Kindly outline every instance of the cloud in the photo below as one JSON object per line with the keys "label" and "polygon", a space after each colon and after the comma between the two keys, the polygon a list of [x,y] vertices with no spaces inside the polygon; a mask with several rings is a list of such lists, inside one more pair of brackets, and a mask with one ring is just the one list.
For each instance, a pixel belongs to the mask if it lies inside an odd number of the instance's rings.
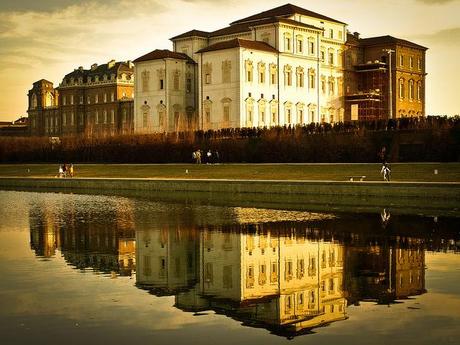
{"label": "cloud", "polygon": [[[46,12],[60,10],[75,5],[75,0],[17,0],[13,1],[4,1],[0,2],[0,12]],[[80,0],[79,3],[82,4],[97,3],[101,4],[114,3],[120,0]]]}
{"label": "cloud", "polygon": [[440,5],[451,3],[456,1],[458,0],[417,0],[415,1],[430,5],[435,5],[442,4]]}
{"label": "cloud", "polygon": [[433,45],[448,45],[453,44],[457,45],[460,40],[460,27],[454,27],[456,28],[451,28],[438,31],[429,34],[414,36],[415,38],[425,42],[431,43],[429,44]]}

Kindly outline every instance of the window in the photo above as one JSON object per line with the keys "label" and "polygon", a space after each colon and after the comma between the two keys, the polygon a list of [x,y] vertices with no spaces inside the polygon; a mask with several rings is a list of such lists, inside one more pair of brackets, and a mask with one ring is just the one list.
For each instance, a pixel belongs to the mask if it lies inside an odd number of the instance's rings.
{"label": "window", "polygon": [[87,96],[87,104],[88,104],[92,103],[90,101],[90,96]]}
{"label": "window", "polygon": [[248,70],[247,71],[247,80],[248,82],[252,82],[252,70],[250,69]]}
{"label": "window", "polygon": [[400,79],[399,82],[399,96],[402,100],[404,97],[405,92],[404,87],[404,79]]}
{"label": "window", "polygon": [[343,35],[342,31],[339,31],[338,33],[338,37],[341,41],[343,39]]}
{"label": "window", "polygon": [[266,67],[265,63],[260,62],[258,63],[258,67],[259,83],[261,84],[265,83],[265,73]]}
{"label": "window", "polygon": [[412,55],[409,59],[409,66],[412,70],[413,66],[413,59]]}
{"label": "window", "polygon": [[418,63],[417,61],[418,65],[418,70],[421,70],[422,68],[422,59],[420,58],[418,58]]}
{"label": "window", "polygon": [[65,107],[66,103],[66,96],[63,96],[63,104]]}
{"label": "window", "polygon": [[400,60],[399,58],[400,62],[400,66],[404,66],[404,56],[402,55],[400,55]]}
{"label": "window", "polygon": [[315,53],[315,42],[311,40],[309,42],[309,51],[310,55],[314,55]]}
{"label": "window", "polygon": [[113,109],[111,110],[110,123],[113,124],[114,124],[114,121],[115,113]]}
{"label": "window", "polygon": [[334,33],[333,29],[330,29],[330,38],[333,39],[334,37]]}
{"label": "window", "polygon": [[304,119],[304,113],[302,109],[301,108],[298,112],[298,119],[300,124],[303,124],[305,122]]}
{"label": "window", "polygon": [[70,104],[73,105],[74,103],[74,97],[72,94],[70,97]]}
{"label": "window", "polygon": [[228,124],[228,123],[230,119],[230,108],[229,104],[224,104],[223,111],[223,119],[224,123]]}
{"label": "window", "polygon": [[159,89],[162,90],[164,89],[164,80],[163,79],[159,79]]}
{"label": "window", "polygon": [[321,62],[323,62],[324,64],[325,60],[325,51],[321,51],[321,56],[320,54]]}
{"label": "window", "polygon": [[303,68],[299,67],[297,69],[297,86],[300,87],[304,87],[304,73]]}
{"label": "window", "polygon": [[315,87],[315,81],[316,77],[315,73],[313,69],[310,69],[309,72],[309,85],[310,89],[314,89]]}
{"label": "window", "polygon": [[97,125],[99,122],[99,113],[96,109],[95,114],[95,121]]}
{"label": "window", "polygon": [[95,103],[98,103],[99,99],[98,94],[96,94],[95,97]]}
{"label": "window", "polygon": [[335,83],[334,79],[329,79],[329,93],[330,95],[334,95],[335,91]]}
{"label": "window", "polygon": [[414,98],[414,91],[415,93],[414,86],[414,82],[413,80],[409,80],[409,99],[412,101]]}
{"label": "window", "polygon": [[297,41],[297,52],[299,53],[303,53],[303,40],[300,38],[298,38]]}
{"label": "window", "polygon": [[107,101],[107,95],[105,92],[103,98],[104,103],[108,102]]}
{"label": "window", "polygon": [[211,84],[211,73],[210,75],[209,73],[205,75],[205,83],[207,84]]}
{"label": "window", "polygon": [[113,103],[115,99],[115,95],[113,91],[111,94],[111,100]]}
{"label": "window", "polygon": [[420,101],[421,101],[422,87],[422,83],[419,81],[417,84],[417,100]]}
{"label": "window", "polygon": [[271,85],[275,85],[277,81],[277,66],[274,64],[270,64],[270,81]]}
{"label": "window", "polygon": [[286,109],[286,122],[290,124],[292,122],[291,113],[291,109]]}
{"label": "window", "polygon": [[83,104],[84,100],[84,97],[82,96],[80,96],[80,104]]}
{"label": "window", "polygon": [[287,36],[285,38],[285,51],[290,51],[291,49],[291,38]]}
{"label": "window", "polygon": [[331,51],[329,53],[329,63],[330,65],[334,65],[334,53],[335,52]]}
{"label": "window", "polygon": [[107,122],[107,111],[105,110],[103,110],[103,123],[106,124]]}
{"label": "window", "polygon": [[290,86],[292,85],[292,70],[291,66],[287,65],[286,65],[284,69],[285,79],[285,85]]}
{"label": "window", "polygon": [[63,120],[62,122],[63,126],[66,126],[67,124],[67,115],[64,111],[62,116]]}
{"label": "window", "polygon": [[326,82],[325,80],[321,80],[321,89],[323,94],[327,93],[326,92]]}
{"label": "window", "polygon": [[192,91],[192,80],[191,78],[187,78],[186,83],[186,92],[189,93]]}
{"label": "window", "polygon": [[74,112],[71,112],[70,116],[71,116],[70,120],[72,127],[74,124]]}

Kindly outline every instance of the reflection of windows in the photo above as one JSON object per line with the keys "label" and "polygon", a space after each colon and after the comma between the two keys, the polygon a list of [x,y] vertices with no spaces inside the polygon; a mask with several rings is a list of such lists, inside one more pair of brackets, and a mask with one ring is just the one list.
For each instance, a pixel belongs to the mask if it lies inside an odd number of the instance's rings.
{"label": "reflection of windows", "polygon": [[271,264],[270,273],[270,281],[271,283],[275,283],[278,282],[278,264],[276,262],[272,262]]}
{"label": "reflection of windows", "polygon": [[151,257],[149,256],[144,256],[143,259],[143,275],[146,276],[150,276],[151,274]]}
{"label": "reflection of windows", "polygon": [[285,279],[288,281],[292,279],[293,275],[293,264],[291,260],[287,261],[286,260],[285,267]]}
{"label": "reflection of windows", "polygon": [[205,265],[205,273],[204,277],[205,281],[208,285],[212,285],[213,283],[213,263],[207,262]]}
{"label": "reflection of windows", "polygon": [[246,288],[253,288],[254,286],[254,268],[251,264],[247,269],[246,280]]}
{"label": "reflection of windows", "polygon": [[226,289],[231,289],[233,286],[232,267],[231,265],[228,265],[223,267],[223,288]]}

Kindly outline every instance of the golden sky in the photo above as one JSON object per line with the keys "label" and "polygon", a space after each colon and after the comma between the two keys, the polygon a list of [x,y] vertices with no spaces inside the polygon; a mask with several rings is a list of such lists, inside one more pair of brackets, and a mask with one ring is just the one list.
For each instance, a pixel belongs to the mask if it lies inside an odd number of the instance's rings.
{"label": "golden sky", "polygon": [[[191,29],[214,30],[225,26],[237,19],[285,4],[288,0],[241,1],[231,0],[79,0],[20,0],[8,1],[0,0],[0,121],[10,121],[27,114],[27,93],[33,82],[43,78],[58,84],[63,76],[79,66],[89,68],[92,63],[105,63],[112,59],[121,60],[132,60],[156,48],[173,48],[169,38]],[[413,41],[430,48],[427,53],[427,114],[460,114],[460,107],[457,99],[460,94],[460,23],[457,16],[460,11],[460,0],[387,0],[379,2],[371,0],[290,1],[297,5],[347,23],[350,31],[358,31],[364,37],[388,34]]]}

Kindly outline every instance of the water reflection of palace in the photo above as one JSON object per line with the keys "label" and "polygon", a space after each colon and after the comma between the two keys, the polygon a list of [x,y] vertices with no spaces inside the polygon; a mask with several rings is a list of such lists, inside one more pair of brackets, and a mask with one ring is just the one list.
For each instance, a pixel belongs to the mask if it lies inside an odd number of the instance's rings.
{"label": "water reflection of palace", "polygon": [[379,216],[351,217],[321,217],[306,221],[210,226],[196,221],[197,215],[193,208],[164,208],[157,214],[136,209],[131,203],[118,200],[115,204],[101,211],[94,210],[81,212],[82,206],[67,204],[61,209],[44,205],[31,209],[30,222],[31,247],[39,257],[52,257],[58,250],[69,264],[81,269],[91,268],[98,271],[129,275],[135,270],[137,286],[157,296],[175,296],[175,306],[183,311],[199,313],[211,311],[226,315],[248,326],[265,328],[276,334],[288,337],[311,332],[315,328],[348,318],[346,306],[357,305],[363,300],[387,304],[425,292],[425,249],[442,249],[442,236],[434,236],[433,227],[440,225],[429,220],[414,222],[411,218],[395,217],[381,221]]}
{"label": "water reflection of palace", "polygon": [[346,306],[351,303],[358,304],[360,300],[373,300],[384,303],[424,292],[424,251],[422,242],[405,238],[394,239],[390,242],[378,241],[368,242],[368,238],[351,234],[346,242],[300,223],[273,223],[254,226],[222,227],[218,229],[193,229],[176,227],[170,229],[137,231],[136,236],[137,285],[156,295],[176,295],[175,306],[185,311],[200,312],[211,310],[225,314],[250,326],[264,327],[277,334],[289,336],[310,332],[313,328],[346,319]]}
{"label": "water reflection of palace", "polygon": [[55,256],[58,249],[66,261],[71,265],[79,269],[91,269],[106,273],[114,273],[122,275],[131,275],[135,270],[135,236],[134,223],[129,204],[122,205],[118,202],[114,208],[110,210],[109,214],[105,213],[103,222],[93,222],[94,213],[78,213],[78,206],[71,203],[66,203],[64,209],[54,208],[50,205],[44,204],[31,210],[30,217],[30,244],[37,256],[48,258]]}

